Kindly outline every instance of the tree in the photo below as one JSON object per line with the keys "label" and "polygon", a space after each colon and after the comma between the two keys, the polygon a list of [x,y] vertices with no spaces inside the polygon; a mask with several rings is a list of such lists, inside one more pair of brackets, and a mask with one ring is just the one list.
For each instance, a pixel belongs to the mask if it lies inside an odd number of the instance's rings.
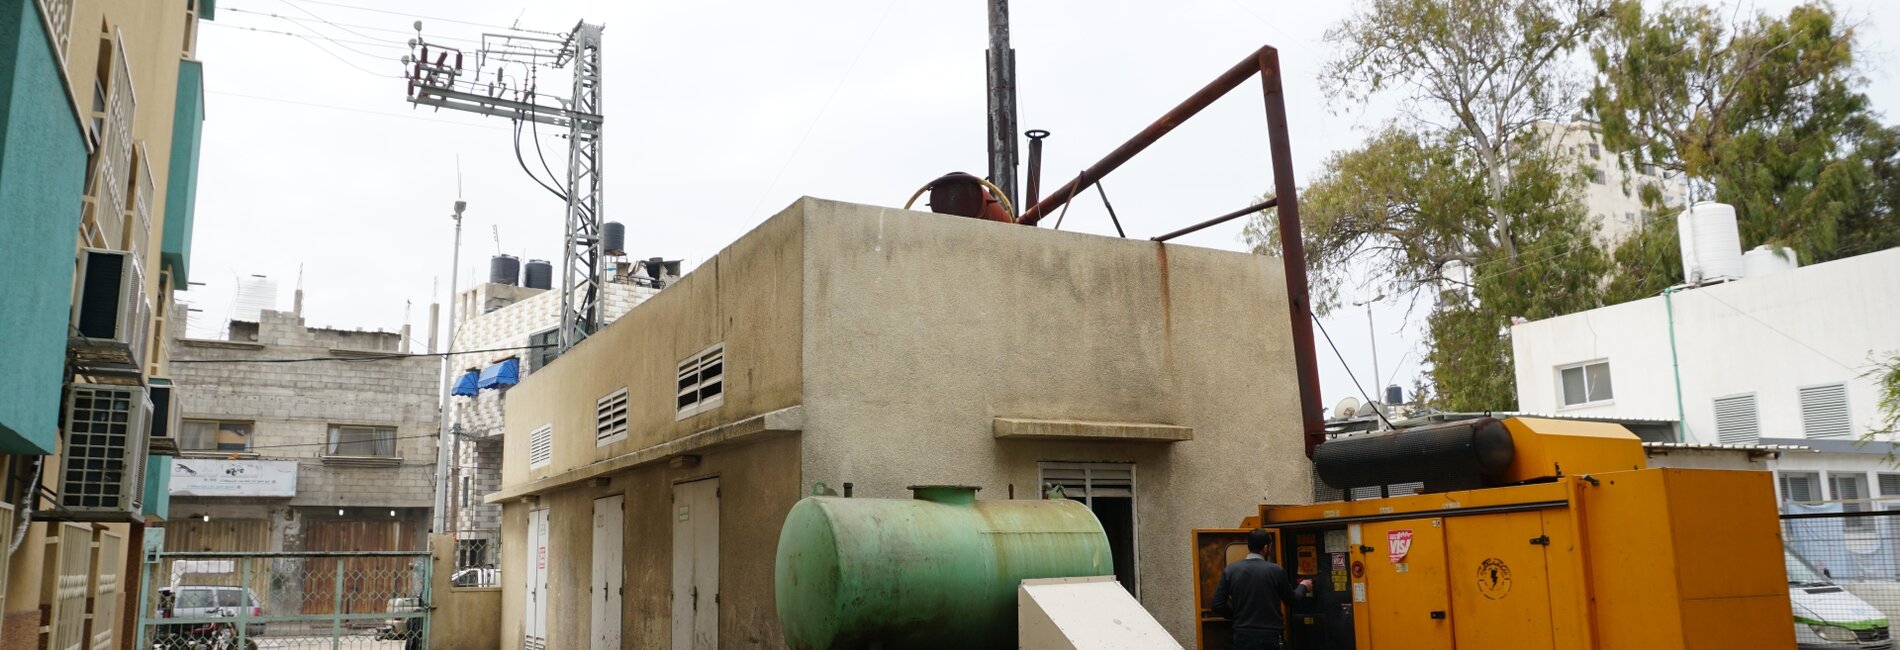
{"label": "tree", "polygon": [[1873,434],[1900,431],[1900,353],[1888,353],[1885,359],[1876,357],[1870,358],[1874,367],[1865,375],[1876,378],[1879,383],[1880,395],[1878,410],[1881,418],[1862,439],[1872,439]]}
{"label": "tree", "polygon": [[[1402,95],[1405,114],[1358,149],[1332,156],[1300,197],[1315,309],[1322,314],[1340,302],[1343,287],[1359,278],[1383,293],[1430,297],[1433,303],[1426,340],[1435,404],[1460,411],[1515,408],[1511,347],[1504,333],[1514,317],[1543,318],[1595,306],[1608,260],[1592,242],[1593,232],[1579,200],[1583,177],[1574,161],[1556,156],[1546,141],[1556,130],[1545,126],[1565,119],[1576,107],[1581,91],[1565,61],[1607,15],[1608,0],[1374,0],[1369,7],[1326,33],[1340,51],[1320,77],[1330,97],[1359,103],[1384,92]],[[1266,213],[1249,223],[1243,237],[1261,253],[1277,251],[1274,214]]]}
{"label": "tree", "polygon": [[[1587,114],[1599,120],[1604,142],[1626,166],[1652,166],[1688,176],[1694,198],[1714,199],[1735,206],[1743,242],[1792,247],[1803,262],[1817,262],[1900,244],[1900,227],[1893,213],[1896,152],[1900,152],[1900,135],[1878,123],[1858,88],[1862,82],[1853,71],[1854,32],[1827,3],[1798,5],[1783,18],[1761,13],[1730,27],[1710,6],[1672,3],[1650,12],[1637,0],[1617,0],[1607,26],[1592,42],[1596,81],[1583,105]],[[1612,301],[1646,297],[1680,280],[1673,224],[1666,219],[1628,241],[1617,254],[1618,273],[1610,291]],[[1657,188],[1637,188],[1653,209],[1659,209]]]}

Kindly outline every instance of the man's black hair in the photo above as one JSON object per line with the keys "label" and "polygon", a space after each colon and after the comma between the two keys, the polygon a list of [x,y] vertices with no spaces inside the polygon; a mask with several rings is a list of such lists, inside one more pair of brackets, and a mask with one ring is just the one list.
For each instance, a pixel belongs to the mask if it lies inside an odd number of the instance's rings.
{"label": "man's black hair", "polygon": [[1247,543],[1247,547],[1251,553],[1262,554],[1264,548],[1270,544],[1272,537],[1265,529],[1257,528],[1248,533]]}

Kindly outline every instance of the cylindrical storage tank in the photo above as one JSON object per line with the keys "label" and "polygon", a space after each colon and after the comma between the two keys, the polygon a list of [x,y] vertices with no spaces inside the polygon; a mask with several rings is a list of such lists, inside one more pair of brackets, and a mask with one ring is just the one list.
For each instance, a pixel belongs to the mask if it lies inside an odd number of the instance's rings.
{"label": "cylindrical storage tank", "polygon": [[1385,391],[1385,403],[1394,405],[1403,404],[1403,389],[1397,385],[1388,385]]}
{"label": "cylindrical storage tank", "polygon": [[810,497],[797,502],[786,517],[776,553],[776,607],[786,643],[795,650],[874,647],[918,649],[1016,647],[1017,588],[1024,579],[1113,575],[1114,571],[1105,530],[1087,506],[1067,499],[976,501],[973,486],[912,486],[916,500]]}
{"label": "cylindrical storage tank", "polygon": [[545,260],[532,259],[528,262],[525,269],[524,283],[526,287],[537,289],[551,289],[552,277],[553,273],[551,263]]}
{"label": "cylindrical storage tank", "polygon": [[1329,440],[1315,448],[1312,461],[1321,479],[1328,486],[1345,489],[1415,482],[1425,483],[1428,491],[1482,487],[1503,476],[1515,457],[1515,449],[1510,433],[1500,421],[1492,418],[1478,418],[1398,431],[1394,433]]}
{"label": "cylindrical storage tank", "polygon": [[1790,270],[1798,267],[1796,252],[1791,248],[1762,245],[1750,250],[1742,256],[1746,277],[1752,278],[1765,276]]}
{"label": "cylindrical storage tank", "polygon": [[1703,202],[1693,205],[1678,215],[1678,234],[1685,281],[1694,283],[1726,277],[1737,278],[1744,277],[1745,269],[1743,263],[1735,209],[1730,205],[1711,202]]}
{"label": "cylindrical storage tank", "polygon": [[612,255],[616,256],[625,254],[625,226],[618,222],[605,222],[602,226],[602,253],[606,255]]}
{"label": "cylindrical storage tank", "polygon": [[518,285],[520,276],[520,262],[515,256],[504,254],[500,254],[491,258],[489,282],[510,285]]}

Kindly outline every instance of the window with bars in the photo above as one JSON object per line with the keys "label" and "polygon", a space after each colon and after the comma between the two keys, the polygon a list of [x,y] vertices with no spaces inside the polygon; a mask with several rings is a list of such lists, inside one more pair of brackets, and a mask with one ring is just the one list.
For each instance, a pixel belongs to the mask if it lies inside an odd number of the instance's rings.
{"label": "window with bars", "polygon": [[242,452],[247,450],[252,439],[253,423],[238,421],[206,420],[184,420],[177,442],[180,449],[186,451],[213,451]]}
{"label": "window with bars", "polygon": [[528,344],[535,347],[525,355],[531,362],[531,367],[527,369],[529,373],[537,372],[546,366],[559,356],[559,329],[555,328],[530,335]]}
{"label": "window with bars", "polygon": [[[1860,472],[1842,473],[1830,472],[1827,476],[1832,499],[1840,502],[1844,513],[1857,513],[1869,510],[1866,474]],[[1842,519],[1844,530],[1866,530],[1872,526],[1873,520],[1866,517],[1846,517]]]}
{"label": "window with bars", "polygon": [[390,427],[340,425],[329,425],[329,455],[338,456],[377,457],[396,457],[395,429]]}
{"label": "window with bars", "polygon": [[1884,497],[1900,497],[1900,474],[1884,473],[1878,475],[1878,479],[1879,496]]}
{"label": "window with bars", "polygon": [[1819,488],[1819,478],[1817,474],[1810,472],[1780,472],[1776,475],[1781,494],[1781,502],[1800,502],[1804,503],[1817,502],[1823,500]]}
{"label": "window with bars", "polygon": [[597,400],[596,421],[597,447],[625,440],[628,436],[628,388],[624,387]]}
{"label": "window with bars", "polygon": [[678,378],[676,398],[676,420],[715,408],[723,403],[723,342],[714,345],[680,362],[678,369]]}
{"label": "window with bars", "polygon": [[1713,401],[1718,442],[1724,444],[1753,444],[1758,442],[1760,434],[1759,417],[1755,393],[1716,398]]}
{"label": "window with bars", "polygon": [[1798,388],[1798,394],[1804,431],[1808,438],[1843,438],[1852,435],[1852,425],[1847,399],[1845,383],[1823,385]]}
{"label": "window with bars", "polygon": [[1139,598],[1135,468],[1131,463],[1045,462],[1039,464],[1041,486],[1045,495],[1053,488],[1060,487],[1064,498],[1084,503],[1094,512],[1108,537],[1112,561],[1117,581]]}
{"label": "window with bars", "polygon": [[552,450],[552,425],[548,423],[530,433],[529,450],[530,469],[546,466],[551,462]]}
{"label": "window with bars", "polygon": [[1557,370],[1559,377],[1561,405],[1565,407],[1573,407],[1609,402],[1613,397],[1610,367],[1607,361],[1601,360],[1559,367]]}

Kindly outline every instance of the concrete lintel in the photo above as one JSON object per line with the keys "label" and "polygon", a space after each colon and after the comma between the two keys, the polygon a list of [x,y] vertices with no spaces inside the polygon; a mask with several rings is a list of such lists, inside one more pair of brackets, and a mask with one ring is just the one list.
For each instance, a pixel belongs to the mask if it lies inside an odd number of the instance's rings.
{"label": "concrete lintel", "polygon": [[484,503],[498,504],[525,496],[545,493],[628,469],[665,461],[672,457],[745,441],[757,437],[802,431],[805,424],[801,406],[792,406],[698,432],[662,443],[623,454],[541,479],[503,488],[484,497]]}
{"label": "concrete lintel", "polygon": [[1146,423],[1098,422],[1067,420],[1044,420],[997,417],[993,419],[993,436],[997,439],[1052,439],[1167,442],[1189,441],[1193,439],[1193,427]]}

